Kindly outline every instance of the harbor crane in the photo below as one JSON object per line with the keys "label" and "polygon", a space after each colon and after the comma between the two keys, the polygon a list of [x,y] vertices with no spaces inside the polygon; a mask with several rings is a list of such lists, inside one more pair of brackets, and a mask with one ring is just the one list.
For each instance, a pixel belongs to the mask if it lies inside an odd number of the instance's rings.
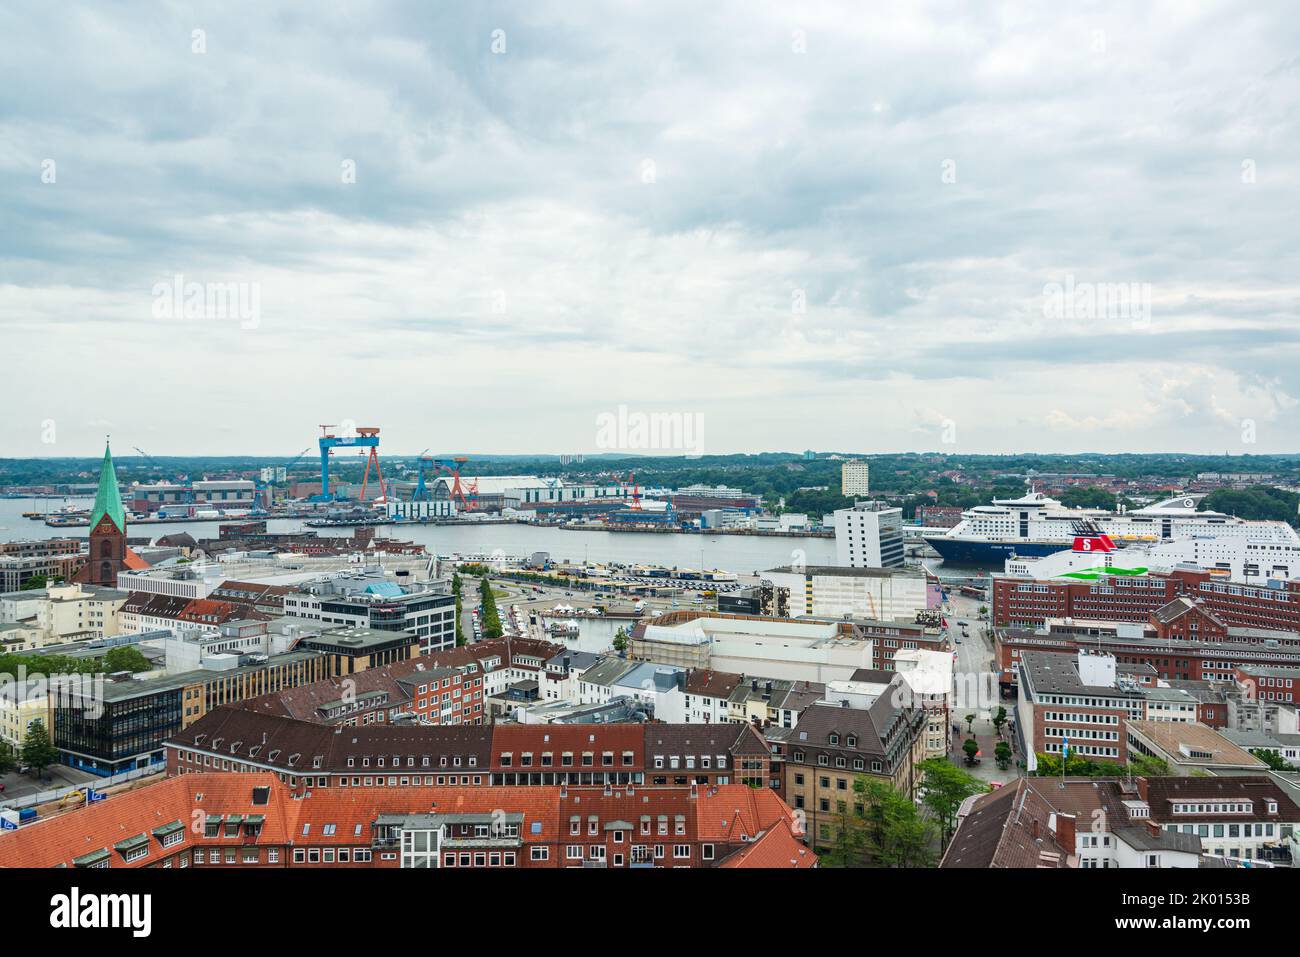
{"label": "harbor crane", "polygon": [[371,469],[373,467],[380,486],[381,497],[386,501],[387,497],[387,489],[380,469],[377,451],[380,429],[376,427],[356,427],[356,435],[337,435],[330,431],[336,427],[331,424],[321,424],[322,435],[319,440],[321,467],[321,491],[319,495],[311,497],[313,501],[332,501],[336,499],[330,487],[329,460],[335,449],[341,447],[369,450],[361,490],[361,500],[365,502],[365,495]]}

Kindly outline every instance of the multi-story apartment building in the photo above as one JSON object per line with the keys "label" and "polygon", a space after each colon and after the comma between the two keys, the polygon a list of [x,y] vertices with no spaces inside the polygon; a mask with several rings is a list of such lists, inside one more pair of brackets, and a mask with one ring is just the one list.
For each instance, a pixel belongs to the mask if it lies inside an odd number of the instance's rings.
{"label": "multi-story apartment building", "polygon": [[767,731],[774,767],[773,775],[779,779],[784,799],[807,815],[807,830],[816,846],[824,846],[834,838],[840,815],[856,813],[861,800],[852,787],[858,774],[886,781],[905,794],[913,795],[919,782],[916,766],[924,758],[927,717],[924,709],[898,706],[890,684],[867,708],[841,707],[826,703],[815,704],[806,709],[793,729],[771,728]]}
{"label": "multi-story apartment building", "polygon": [[340,867],[467,868],[813,867],[817,856],[799,842],[799,819],[770,790],[728,785],[707,788],[581,789],[560,786],[482,789],[432,785],[423,779],[409,786],[372,786],[352,790],[296,792],[273,775],[205,773],[174,777],[0,836],[0,867],[121,868],[125,867],[196,868]]}
{"label": "multi-story apartment building", "polygon": [[423,656],[387,665],[382,665],[344,677],[332,677],[240,702],[240,707],[264,713],[347,727],[410,721],[431,725],[482,724],[485,719],[483,686],[484,676],[473,661],[450,666],[438,665],[437,656]]}
{"label": "multi-story apartment building", "polygon": [[841,494],[847,497],[860,495],[864,496],[869,494],[869,462],[854,459],[846,461],[841,464]]}
{"label": "multi-story apartment building", "polygon": [[215,771],[272,772],[290,786],[305,785],[315,789],[416,786],[427,774],[435,786],[488,787],[536,786],[605,787],[700,787],[740,783],[762,787],[770,783],[769,746],[752,726],[729,724],[708,727],[679,724],[521,724],[441,726],[372,724],[346,728],[245,708],[222,708],[173,734],[167,741],[168,773],[179,774]]}
{"label": "multi-story apartment building", "polygon": [[[995,630],[995,650],[1002,673],[1002,685],[1009,690],[1016,686],[1019,657],[1031,651],[1074,652],[1083,647],[1114,654],[1121,663],[1148,664],[1155,669],[1157,677],[1170,683],[1190,681],[1225,684],[1234,682],[1238,668],[1246,666],[1300,667],[1300,634],[1256,631],[1252,629],[1229,628],[1226,641],[1189,640],[1173,641],[1159,638],[1157,628],[1136,624],[1064,619],[1048,621],[1045,626],[1035,629],[1008,628]],[[1218,723],[1223,709],[1210,700],[1202,717],[1207,724]]]}
{"label": "multi-story apartment building", "polygon": [[1300,633],[1300,579],[1285,580],[1277,579],[1257,586],[1228,581],[1205,570],[1176,569],[1168,573],[1155,572],[1139,575],[1109,575],[1089,582],[1068,577],[1040,580],[1001,574],[993,575],[992,612],[994,626],[1038,627],[1049,619],[1071,618],[1118,622],[1150,622],[1154,613],[1180,598],[1187,598],[1215,618],[1207,624],[1215,631],[1234,627]]}
{"label": "multi-story apartment building", "polygon": [[120,612],[129,595],[118,590],[94,585],[70,584],[45,588],[46,598],[37,605],[35,625],[44,634],[43,643],[49,644],[114,636],[121,633]]}
{"label": "multi-story apartment building", "polygon": [[961,821],[940,866],[945,867],[1077,867],[1087,869],[1199,868],[1206,856],[1289,864],[1292,839],[1300,820],[1300,809],[1277,782],[1265,775],[1220,777],[1138,777],[1133,779],[1025,778],[977,799]]}
{"label": "multi-story apartment building", "polygon": [[[1149,667],[1119,664],[1114,656],[1080,651],[1075,655],[1039,652],[1024,653],[1019,660],[1019,682],[1020,694],[1016,707],[1016,729],[1031,772],[1037,767],[1037,754],[1060,754],[1067,745],[1071,755],[1125,763],[1128,759],[1125,730],[1128,721],[1147,717],[1146,686],[1155,686],[1154,674]],[[1181,720],[1195,720],[1195,701],[1187,696],[1189,710]]]}
{"label": "multi-story apartment building", "polygon": [[0,592],[10,592],[19,590],[32,579],[38,577],[69,581],[85,561],[82,542],[75,539],[55,539],[46,541],[24,541],[0,543]]}
{"label": "multi-story apartment building", "polygon": [[1262,774],[1257,776],[1204,776],[1137,779],[1137,799],[1144,803],[1148,819],[1165,831],[1200,838],[1204,854],[1258,861],[1278,860],[1289,864],[1300,819],[1300,809],[1282,787],[1270,777]]}

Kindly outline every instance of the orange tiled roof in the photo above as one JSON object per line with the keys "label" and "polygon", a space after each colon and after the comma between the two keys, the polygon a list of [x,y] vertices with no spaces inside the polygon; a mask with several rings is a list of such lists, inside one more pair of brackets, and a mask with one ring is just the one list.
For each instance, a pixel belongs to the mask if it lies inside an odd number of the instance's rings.
{"label": "orange tiled roof", "polygon": [[725,868],[805,869],[815,867],[818,859],[814,851],[804,846],[796,837],[789,822],[781,820],[755,841],[727,857],[719,866]]}
{"label": "orange tiled roof", "polygon": [[[0,867],[53,867],[63,864],[70,865],[74,859],[143,833],[150,835],[151,852],[160,846],[150,832],[178,820],[185,825],[183,842],[167,849],[169,854],[195,843],[199,835],[191,829],[197,810],[210,814],[261,814],[265,816],[260,843],[284,843],[287,837],[287,791],[272,773],[183,775],[159,783],[109,796],[103,801],[31,824],[16,831],[0,834]],[[160,859],[156,852],[129,866],[114,852],[112,863],[114,867],[147,865]],[[203,846],[248,843],[244,837],[201,839]],[[253,790],[258,787],[270,787],[269,804],[254,805]]]}
{"label": "orange tiled roof", "polygon": [[785,820],[797,829],[793,812],[774,792],[766,788],[752,788],[738,783],[700,790],[697,800],[697,829],[700,840],[730,841],[739,842],[744,837],[751,838]]}

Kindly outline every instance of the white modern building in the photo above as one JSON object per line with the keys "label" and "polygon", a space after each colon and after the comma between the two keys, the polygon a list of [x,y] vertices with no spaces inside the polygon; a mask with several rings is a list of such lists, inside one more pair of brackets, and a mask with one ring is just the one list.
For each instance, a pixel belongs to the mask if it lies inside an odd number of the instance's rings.
{"label": "white modern building", "polygon": [[857,502],[852,508],[839,509],[834,512],[837,564],[844,567],[901,567],[904,562],[904,551],[901,508],[888,506],[876,501]]}
{"label": "white modern building", "polygon": [[918,612],[926,610],[935,599],[928,588],[924,573],[918,570],[899,568],[829,566],[785,566],[763,572],[761,576],[777,588],[788,589],[788,612],[789,616],[841,617],[848,616],[878,620],[899,620],[914,621]]}

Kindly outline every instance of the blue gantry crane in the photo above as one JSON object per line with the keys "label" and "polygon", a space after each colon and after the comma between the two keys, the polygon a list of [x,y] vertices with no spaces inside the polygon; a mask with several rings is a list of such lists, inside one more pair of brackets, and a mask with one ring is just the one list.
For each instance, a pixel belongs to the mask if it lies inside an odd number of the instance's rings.
{"label": "blue gantry crane", "polygon": [[426,472],[426,464],[435,461],[427,457],[428,448],[419,455],[417,462],[418,475],[417,484],[411,499],[414,502],[429,501],[431,493],[428,488]]}
{"label": "blue gantry crane", "polygon": [[337,497],[331,492],[329,474],[329,457],[337,446],[370,450],[362,485],[362,500],[364,501],[366,487],[371,468],[375,468],[382,495],[386,498],[387,492],[379,467],[377,452],[379,441],[379,428],[371,427],[357,427],[355,435],[336,435],[329,431],[335,426],[323,424],[319,444],[321,463],[321,493],[312,497],[312,501],[333,501]]}

